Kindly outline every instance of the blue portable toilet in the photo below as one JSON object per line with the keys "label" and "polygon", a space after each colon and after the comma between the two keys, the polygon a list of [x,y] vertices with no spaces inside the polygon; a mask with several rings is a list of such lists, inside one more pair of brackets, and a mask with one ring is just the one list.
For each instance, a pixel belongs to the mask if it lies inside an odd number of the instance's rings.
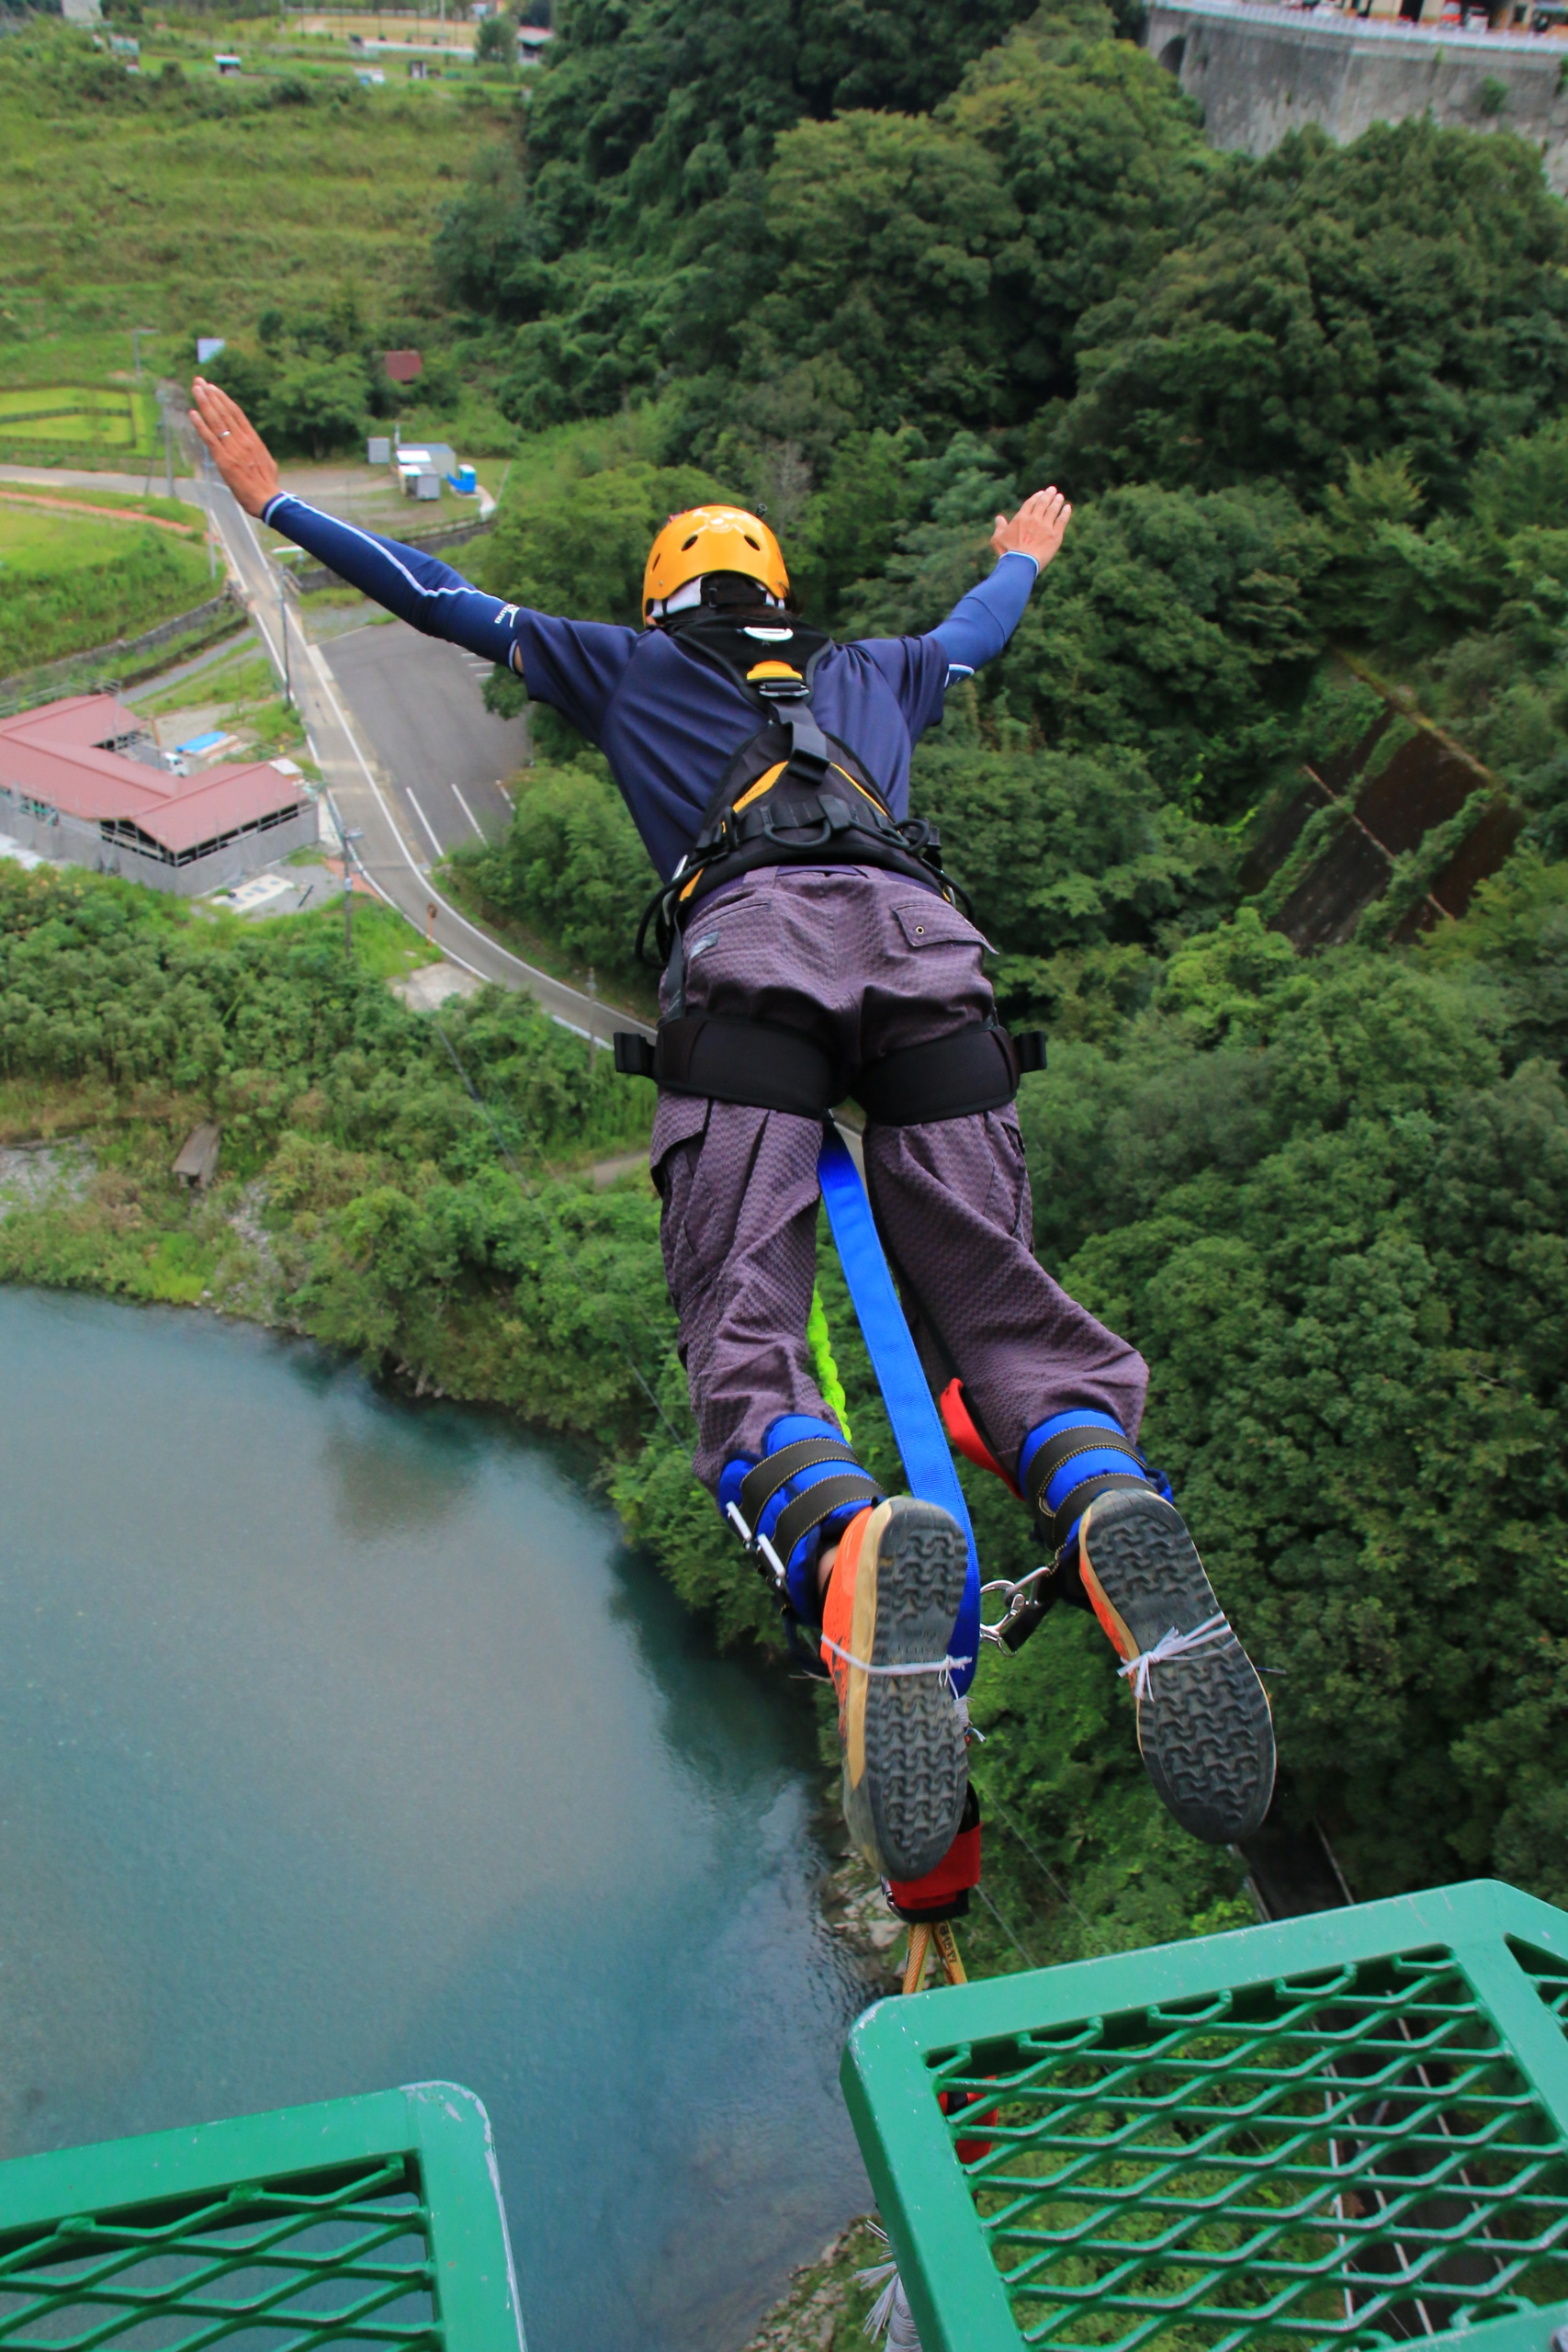
{"label": "blue portable toilet", "polygon": [[475,467],[471,464],[459,464],[447,478],[451,487],[460,494],[477,495],[477,475]]}

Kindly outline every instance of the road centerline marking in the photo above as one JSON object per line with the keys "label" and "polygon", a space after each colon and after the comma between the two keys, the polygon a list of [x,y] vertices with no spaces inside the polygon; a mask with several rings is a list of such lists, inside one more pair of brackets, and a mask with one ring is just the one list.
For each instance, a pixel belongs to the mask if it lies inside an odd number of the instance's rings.
{"label": "road centerline marking", "polygon": [[433,844],[437,857],[444,854],[443,846],[411,787],[404,786],[405,795]]}
{"label": "road centerline marking", "polygon": [[451,788],[459,807],[472,828],[481,840],[488,839],[457,786],[454,783]]}

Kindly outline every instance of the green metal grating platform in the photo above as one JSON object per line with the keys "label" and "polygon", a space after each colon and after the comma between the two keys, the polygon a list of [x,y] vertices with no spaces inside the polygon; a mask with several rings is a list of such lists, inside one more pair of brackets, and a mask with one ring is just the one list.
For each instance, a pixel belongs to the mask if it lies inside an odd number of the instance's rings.
{"label": "green metal grating platform", "polygon": [[1463,2344],[1463,2352],[1546,2352],[1568,2316],[1568,1915],[1492,1881],[878,2004],[854,2028],[841,2069],[846,2096],[927,2352],[1353,2352],[1414,2339]]}
{"label": "green metal grating platform", "polygon": [[417,2352],[524,2352],[488,2118],[472,2092],[438,2083],[24,2158],[0,2165],[0,2347],[9,2352],[317,2352],[331,2345]]}

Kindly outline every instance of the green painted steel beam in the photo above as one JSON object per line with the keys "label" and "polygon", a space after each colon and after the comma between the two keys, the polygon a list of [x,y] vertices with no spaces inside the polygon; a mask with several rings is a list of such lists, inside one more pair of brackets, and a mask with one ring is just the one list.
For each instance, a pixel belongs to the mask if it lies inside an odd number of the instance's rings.
{"label": "green painted steel beam", "polygon": [[[1481,1883],[877,2004],[852,2030],[841,2071],[846,2098],[927,2352],[1359,2352],[1415,2332],[1469,2352],[1543,2352],[1568,2314],[1568,1916],[1495,1882]],[[968,2122],[941,2112],[938,2091],[972,2102]]]}
{"label": "green painted steel beam", "polygon": [[525,2352],[488,2117],[478,2098],[457,2085],[435,2083],[49,2153],[0,2165],[0,2347],[98,2350],[155,2339],[162,2352],[198,2352],[235,2336],[284,2352],[310,2352],[330,2344],[439,2352]]}

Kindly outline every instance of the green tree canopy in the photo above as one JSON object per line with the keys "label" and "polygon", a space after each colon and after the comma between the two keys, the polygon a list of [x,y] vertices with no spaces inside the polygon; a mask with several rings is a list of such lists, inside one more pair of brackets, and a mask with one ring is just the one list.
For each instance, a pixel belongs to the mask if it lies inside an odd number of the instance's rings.
{"label": "green tree canopy", "polygon": [[491,593],[536,608],[582,618],[641,625],[641,584],[651,540],[671,514],[723,494],[710,477],[691,468],[664,469],[637,460],[582,476],[551,481],[508,502],[475,567],[476,577]]}
{"label": "green tree canopy", "polygon": [[1479,137],[1414,118],[1337,148],[1314,129],[1292,136],[1261,162],[1233,155],[1210,175],[1180,234],[1145,274],[1084,314],[1076,334],[1081,387],[1065,421],[1046,421],[1039,446],[1078,486],[1128,480],[1213,488],[1264,475],[1284,481],[1310,499],[1343,477],[1347,458],[1404,449],[1428,492],[1446,505],[1461,498],[1465,466],[1480,451],[1554,414],[1568,389],[1568,216],[1546,187],[1535,151],[1511,135]]}

